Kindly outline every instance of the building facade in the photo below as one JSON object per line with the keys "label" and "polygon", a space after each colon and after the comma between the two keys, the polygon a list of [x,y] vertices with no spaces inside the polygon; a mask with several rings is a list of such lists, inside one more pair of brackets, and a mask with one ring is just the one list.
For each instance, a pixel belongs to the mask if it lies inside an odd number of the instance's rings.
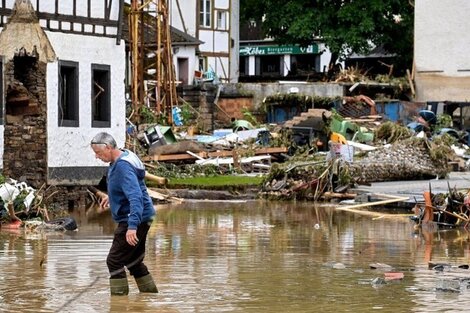
{"label": "building facade", "polygon": [[307,46],[301,46],[293,44],[287,45],[280,45],[270,38],[266,38],[261,30],[261,26],[253,21],[246,21],[241,25],[240,38],[239,63],[240,81],[256,81],[287,79],[314,79],[317,74],[322,73],[326,71],[331,57],[331,54],[327,48],[321,41],[317,41]]}
{"label": "building facade", "polygon": [[465,0],[444,1],[434,0],[427,1],[415,1],[414,61],[415,67],[416,101],[468,101],[470,97],[470,56],[467,49],[470,45],[470,22],[467,13],[470,8],[470,2]]}
{"label": "building facade", "polygon": [[0,151],[4,174],[12,178],[25,181],[38,188],[42,185],[81,185],[95,184],[102,176],[108,166],[97,160],[89,146],[91,138],[100,131],[110,132],[116,139],[119,146],[124,146],[126,125],[125,104],[125,45],[120,36],[123,1],[100,0],[78,1],[59,0],[49,1],[12,0],[0,2],[0,76],[2,115],[0,130]]}
{"label": "building facade", "polygon": [[[169,9],[171,25],[187,34],[196,38],[201,41],[197,55],[196,62],[191,62],[191,56],[183,53],[185,51],[179,50],[174,53],[176,72],[178,73],[181,65],[188,62],[190,71],[189,80],[197,81],[199,79],[213,80],[211,76],[215,74],[217,80],[223,83],[233,83],[238,81],[239,20],[239,0],[193,0],[189,1],[171,0],[169,3]],[[205,76],[198,77],[205,74]]]}
{"label": "building facade", "polygon": [[272,77],[295,76],[304,73],[306,74],[323,72],[325,66],[327,66],[326,59],[321,53],[322,49],[321,44],[313,44],[306,47],[302,47],[297,45],[285,45],[281,46],[269,41],[255,43],[253,42],[246,43],[241,41],[240,52],[240,77],[250,76],[265,77],[267,78]]}

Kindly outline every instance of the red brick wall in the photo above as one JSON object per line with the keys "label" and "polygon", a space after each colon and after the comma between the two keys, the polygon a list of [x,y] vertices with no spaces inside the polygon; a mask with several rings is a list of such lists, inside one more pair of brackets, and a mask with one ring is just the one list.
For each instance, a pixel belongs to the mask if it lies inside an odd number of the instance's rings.
{"label": "red brick wall", "polygon": [[240,119],[245,119],[242,112],[243,109],[247,109],[249,111],[253,111],[253,98],[242,97],[244,98],[220,98],[217,103],[218,105],[216,109],[216,119],[221,122],[225,123],[230,124],[231,118]]}

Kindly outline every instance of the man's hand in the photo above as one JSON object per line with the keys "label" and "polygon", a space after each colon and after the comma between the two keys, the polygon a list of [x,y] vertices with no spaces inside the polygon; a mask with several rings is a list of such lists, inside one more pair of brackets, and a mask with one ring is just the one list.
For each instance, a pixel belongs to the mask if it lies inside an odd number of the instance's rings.
{"label": "man's hand", "polygon": [[139,240],[137,237],[136,230],[132,230],[128,229],[126,233],[126,240],[130,246],[136,246]]}
{"label": "man's hand", "polygon": [[109,197],[106,195],[105,195],[101,198],[100,202],[100,206],[103,208],[109,208]]}
{"label": "man's hand", "polygon": [[98,209],[98,213],[101,213],[109,209],[109,199],[108,195],[105,194],[100,192],[101,193],[97,195],[100,197],[100,203],[99,201],[100,206]]}

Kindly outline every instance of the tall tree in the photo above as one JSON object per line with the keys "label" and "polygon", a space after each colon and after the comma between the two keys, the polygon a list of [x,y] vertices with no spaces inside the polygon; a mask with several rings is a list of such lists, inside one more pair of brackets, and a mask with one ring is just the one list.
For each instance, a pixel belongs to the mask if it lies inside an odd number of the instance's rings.
{"label": "tall tree", "polygon": [[411,66],[413,43],[414,8],[407,0],[265,0],[241,0],[241,21],[254,20],[261,24],[265,35],[274,39],[280,44],[292,44],[309,45],[319,38],[328,47],[332,54],[330,66],[351,53],[367,53],[376,46],[382,46],[387,52],[397,55],[397,62]]}

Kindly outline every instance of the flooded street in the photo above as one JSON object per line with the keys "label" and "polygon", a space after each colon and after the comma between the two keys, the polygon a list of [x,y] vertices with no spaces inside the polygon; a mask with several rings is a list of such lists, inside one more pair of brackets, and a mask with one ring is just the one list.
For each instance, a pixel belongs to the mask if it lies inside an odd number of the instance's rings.
{"label": "flooded street", "polygon": [[[466,310],[470,299],[470,291],[444,292],[435,289],[441,282],[455,278],[470,278],[470,270],[456,267],[469,264],[469,233],[463,230],[448,230],[431,233],[415,232],[413,223],[404,217],[390,219],[362,216],[301,203],[267,203],[259,202],[237,203],[201,203],[158,206],[158,217],[148,234],[146,263],[157,282],[160,294],[139,294],[134,280],[130,279],[130,295],[122,297],[110,297],[107,270],[105,260],[111,242],[114,225],[108,215],[94,216],[92,212],[78,212],[74,215],[79,225],[79,232],[24,233],[1,230],[0,235],[0,312],[461,312]],[[405,273],[403,280],[376,284],[371,280],[384,277],[384,269],[372,269],[369,264],[384,263],[394,267],[393,271]],[[429,269],[428,262],[448,263],[453,266],[442,271]]]}

